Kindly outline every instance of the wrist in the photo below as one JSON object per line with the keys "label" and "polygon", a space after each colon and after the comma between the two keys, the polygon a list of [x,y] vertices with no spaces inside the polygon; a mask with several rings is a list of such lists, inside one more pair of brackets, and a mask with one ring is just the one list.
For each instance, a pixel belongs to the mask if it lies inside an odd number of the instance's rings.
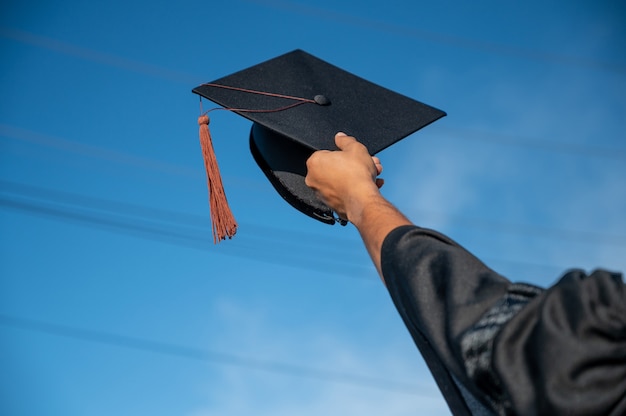
{"label": "wrist", "polygon": [[367,214],[367,210],[371,207],[379,205],[386,202],[386,201],[381,194],[378,188],[373,183],[373,186],[364,187],[361,189],[355,189],[348,198],[346,205],[346,216],[348,220],[358,228],[365,218]]}

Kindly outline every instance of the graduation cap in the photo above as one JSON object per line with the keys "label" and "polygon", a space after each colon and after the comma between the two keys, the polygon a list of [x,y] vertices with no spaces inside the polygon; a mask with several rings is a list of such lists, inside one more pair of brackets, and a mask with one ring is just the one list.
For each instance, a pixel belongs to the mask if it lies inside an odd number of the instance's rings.
{"label": "graduation cap", "polygon": [[[339,130],[353,136],[366,146],[371,156],[377,153],[445,115],[443,111],[387,89],[352,74],[301,50],[296,50],[214,81],[194,88],[193,92],[214,102],[252,121],[249,139],[251,152],[255,160],[279,194],[294,207],[313,218],[328,224],[338,221],[331,210],[305,185],[306,161],[315,150],[335,150],[334,137]],[[227,205],[208,129],[209,117],[204,112],[199,119],[201,140],[209,184],[214,240],[218,241],[234,235],[237,226]]]}

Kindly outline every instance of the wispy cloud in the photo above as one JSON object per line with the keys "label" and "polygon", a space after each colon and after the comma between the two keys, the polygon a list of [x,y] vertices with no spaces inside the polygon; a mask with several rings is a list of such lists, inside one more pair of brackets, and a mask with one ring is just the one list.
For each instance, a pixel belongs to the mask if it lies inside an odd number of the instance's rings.
{"label": "wispy cloud", "polygon": [[[505,143],[468,141],[455,131],[438,130],[436,125],[428,128],[428,140],[415,140],[406,146],[399,158],[401,165],[393,168],[396,176],[387,177],[387,192],[418,224],[436,228],[467,240],[468,235],[478,237],[470,249],[483,256],[567,267],[626,269],[622,245],[613,244],[626,238],[626,193],[623,186],[626,168],[620,158],[592,158],[585,155],[533,147],[509,146]],[[543,138],[556,142],[573,143],[623,152],[623,132],[626,128],[626,82],[620,77],[607,78],[588,73],[546,70],[538,78],[529,74],[513,80],[504,72],[478,77],[471,67],[463,74],[447,74],[443,77],[466,78],[467,82],[485,81],[459,100],[473,103],[454,119],[445,119],[443,123],[462,125],[464,119],[471,118],[471,128],[537,138],[537,143]],[[513,236],[500,227],[490,229],[463,231],[453,219],[457,215],[520,225],[551,227],[580,233],[579,237],[556,239],[546,233]],[[606,235],[607,239],[585,237],[585,233]],[[438,77],[426,70],[426,79],[437,81]],[[519,275],[519,267],[513,266],[506,271]],[[549,284],[558,276],[551,276],[540,283]]]}
{"label": "wispy cloud", "polygon": [[353,344],[347,335],[335,333],[328,329],[314,328],[304,322],[301,328],[279,328],[271,322],[269,314],[261,308],[222,298],[214,307],[221,313],[225,328],[232,329],[222,333],[217,343],[228,344],[235,341],[241,351],[251,355],[281,357],[282,361],[299,362],[305,360],[307,365],[343,372],[375,377],[414,386],[414,392],[407,389],[387,390],[345,383],[340,380],[317,380],[294,376],[228,367],[223,367],[219,372],[218,379],[206,385],[206,403],[190,412],[188,416],[243,415],[331,415],[359,414],[364,415],[405,415],[420,409],[432,415],[449,414],[445,403],[426,368],[416,364],[417,350],[408,358],[402,351],[413,353],[411,349],[389,349],[382,355],[373,356],[369,347]]}

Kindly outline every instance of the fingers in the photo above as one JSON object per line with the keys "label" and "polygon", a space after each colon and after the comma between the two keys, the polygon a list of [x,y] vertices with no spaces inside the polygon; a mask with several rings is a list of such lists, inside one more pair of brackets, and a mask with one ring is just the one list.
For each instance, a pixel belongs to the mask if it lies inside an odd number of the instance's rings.
{"label": "fingers", "polygon": [[382,173],[383,169],[383,167],[381,163],[379,158],[375,156],[372,156],[372,160],[374,163],[376,167],[377,171],[377,175],[379,175]]}
{"label": "fingers", "polygon": [[[372,156],[372,160],[374,163],[376,167],[377,172],[377,176],[381,174],[383,170],[383,167],[381,163],[379,158],[375,156]],[[376,178],[375,180],[376,186],[377,184],[378,189],[382,188],[385,182],[383,178]]]}

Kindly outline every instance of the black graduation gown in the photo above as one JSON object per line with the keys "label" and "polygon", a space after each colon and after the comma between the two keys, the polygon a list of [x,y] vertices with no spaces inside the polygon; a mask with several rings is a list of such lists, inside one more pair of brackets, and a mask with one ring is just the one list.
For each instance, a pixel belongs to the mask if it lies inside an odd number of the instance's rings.
{"label": "black graduation gown", "polygon": [[381,254],[382,271],[389,292],[401,316],[430,369],[454,415],[513,414],[626,415],[626,288],[620,274],[599,270],[588,276],[580,270],[570,271],[554,285],[545,290],[532,285],[513,283],[493,271],[456,243],[440,233],[414,226],[403,226],[392,231],[384,241]]}

